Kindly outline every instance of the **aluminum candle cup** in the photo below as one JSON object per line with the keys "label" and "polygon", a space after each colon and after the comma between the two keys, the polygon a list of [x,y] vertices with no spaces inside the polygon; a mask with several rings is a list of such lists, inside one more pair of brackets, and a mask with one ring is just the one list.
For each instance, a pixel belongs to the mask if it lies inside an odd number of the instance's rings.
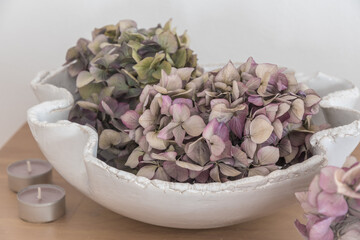
{"label": "aluminum candle cup", "polygon": [[50,184],[39,184],[29,186],[22,190],[17,194],[18,204],[19,217],[24,220],[28,222],[39,223],[44,223],[53,221],[59,218],[65,214],[65,190],[58,186]]}
{"label": "aluminum candle cup", "polygon": [[50,183],[52,174],[52,168],[51,164],[46,161],[38,159],[27,159],[25,160],[18,161],[9,165],[7,169],[8,179],[8,183],[9,187],[12,191],[17,192],[26,187],[30,185]]}

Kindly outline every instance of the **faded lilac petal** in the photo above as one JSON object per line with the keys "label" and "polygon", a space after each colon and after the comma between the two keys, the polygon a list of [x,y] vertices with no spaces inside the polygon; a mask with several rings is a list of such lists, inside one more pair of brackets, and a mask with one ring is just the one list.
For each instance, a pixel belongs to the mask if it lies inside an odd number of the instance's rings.
{"label": "faded lilac petal", "polygon": [[167,95],[163,95],[162,97],[161,114],[169,116],[170,114],[169,112],[172,101],[170,97]]}
{"label": "faded lilac petal", "polygon": [[174,121],[180,123],[181,121],[181,123],[188,119],[190,116],[190,112],[189,107],[183,104],[174,104],[172,107],[172,113]]}
{"label": "faded lilac petal", "polygon": [[278,145],[280,153],[280,157],[284,157],[290,154],[292,150],[291,142],[290,141],[288,137],[283,137],[285,138],[282,138],[279,145]]}
{"label": "faded lilac petal", "polygon": [[360,164],[357,165],[351,168],[347,171],[346,172],[343,177],[342,180],[349,185],[353,185],[356,180],[360,179]]}
{"label": "faded lilac petal", "polygon": [[303,145],[304,145],[306,136],[307,134],[303,132],[300,132],[294,131],[289,134],[289,138],[291,142],[292,146],[299,147]]}
{"label": "faded lilac petal", "polygon": [[[345,178],[345,174],[348,174],[350,170],[355,169],[353,168],[345,172],[344,169],[337,169],[335,172],[334,176],[336,185],[337,185],[337,193],[339,193],[352,198],[359,199],[360,199],[360,193],[353,189],[346,183]],[[352,171],[348,176],[349,179],[353,173],[354,174],[357,171]],[[350,181],[351,184],[354,181]]]}
{"label": "faded lilac petal", "polygon": [[260,85],[261,81],[261,79],[260,78],[252,77],[247,81],[246,86],[248,89],[249,90],[255,91]]}
{"label": "faded lilac petal", "polygon": [[172,91],[183,88],[182,87],[182,81],[179,75],[173,74],[167,75],[165,71],[163,70],[161,70],[161,76],[159,84],[161,87],[166,88],[168,91]]}
{"label": "faded lilac petal", "polygon": [[336,193],[337,191],[337,186],[335,182],[335,171],[339,169],[338,168],[333,166],[328,166],[326,167],[321,169],[320,174],[319,182],[319,186],[325,191],[329,193]]}
{"label": "faded lilac petal", "polygon": [[259,167],[255,167],[250,169],[248,175],[249,177],[254,176],[265,176],[269,174],[270,173],[269,168],[268,170],[265,166],[261,166]]}
{"label": "faded lilac petal", "polygon": [[193,103],[191,99],[181,98],[175,98],[177,99],[173,100],[173,104],[183,104],[189,107],[190,109],[193,108]]}
{"label": "faded lilac petal", "polygon": [[113,146],[120,144],[123,140],[124,141],[123,137],[125,137],[126,133],[118,132],[114,130],[110,129],[106,129],[102,131],[99,137],[99,148],[106,150]]}
{"label": "faded lilac petal", "polygon": [[139,119],[140,115],[135,111],[134,110],[130,110],[128,111],[120,117],[121,120],[126,127],[132,130],[137,128],[139,125]]}
{"label": "faded lilac petal", "polygon": [[171,73],[169,74],[175,74],[177,75],[182,79],[180,80],[187,81],[190,79],[191,75],[194,70],[194,68],[191,68],[188,67],[184,68],[173,68],[171,69]]}
{"label": "faded lilac petal", "polygon": [[306,227],[308,232],[309,232],[313,225],[318,222],[321,221],[321,217],[317,214],[304,214],[304,216],[305,216],[307,220]]}
{"label": "faded lilac petal", "polygon": [[101,104],[99,106],[100,111],[102,111],[111,116],[112,117],[114,117],[114,113],[112,109],[110,107],[105,101],[101,101]]}
{"label": "faded lilac petal", "polygon": [[185,168],[180,167],[176,165],[175,161],[167,161],[163,163],[163,167],[166,173],[173,178],[179,182],[183,182],[189,179],[189,170]]}
{"label": "faded lilac petal", "polygon": [[151,157],[158,160],[171,161],[175,161],[176,159],[177,153],[172,151],[168,152],[156,153],[151,153]]}
{"label": "faded lilac petal", "polygon": [[203,167],[200,166],[195,164],[183,161],[176,161],[177,166],[180,166],[178,167],[189,169],[187,170],[199,171],[203,170]]}
{"label": "faded lilac petal", "polygon": [[162,116],[164,117],[161,117],[160,121],[158,125],[159,125],[158,128],[161,129],[168,125],[171,121],[171,117],[167,116]]}
{"label": "faded lilac petal", "polygon": [[251,160],[254,156],[257,146],[258,145],[251,140],[252,139],[247,138],[246,137],[244,141],[241,145],[241,148],[246,152],[250,159],[251,157]]}
{"label": "faded lilac petal", "polygon": [[221,122],[218,127],[215,131],[215,133],[214,134],[218,136],[224,141],[228,141],[229,139],[229,130],[226,124],[222,122]]}
{"label": "faded lilac petal", "polygon": [[[352,156],[349,156],[347,157],[345,162],[343,166],[343,168],[350,168],[355,166],[359,164],[357,159],[356,157],[351,155]],[[326,129],[325,127],[324,129]]]}
{"label": "faded lilac petal", "polygon": [[148,98],[149,93],[153,90],[153,86],[151,85],[146,85],[143,90],[139,97],[140,102],[143,103],[147,100],[145,99]]}
{"label": "faded lilac petal", "polygon": [[248,97],[248,102],[249,102],[255,105],[256,106],[262,106],[264,105],[263,100],[261,96],[253,95],[252,95]]}
{"label": "faded lilac petal", "polygon": [[170,181],[170,177],[165,171],[163,167],[158,167],[158,169],[157,169],[153,178],[154,179],[165,181]]}
{"label": "faded lilac petal", "polygon": [[212,109],[209,117],[209,121],[212,121],[213,119],[217,119],[220,123],[221,122],[227,123],[232,117],[234,113],[231,111],[229,111],[229,108],[224,103],[220,103],[215,105],[214,106]]}
{"label": "faded lilac petal", "polygon": [[159,131],[161,132],[158,133],[158,137],[165,140],[173,138],[173,135],[174,137],[172,130],[173,132],[173,129],[177,127],[178,125],[179,127],[179,123],[174,122],[170,122],[169,124]]}
{"label": "faded lilac petal", "polygon": [[176,75],[169,75],[168,77],[168,81],[166,86],[165,86],[168,91],[174,91],[180,89],[181,89],[183,84],[181,79],[180,76]]}
{"label": "faded lilac petal", "polygon": [[253,74],[257,65],[255,61],[254,61],[252,57],[249,57],[246,62],[241,65],[240,68],[241,72],[244,73],[244,72]]}
{"label": "faded lilac petal", "polygon": [[129,166],[130,168],[134,168],[138,166],[139,162],[139,157],[143,155],[144,155],[144,154],[143,150],[139,147],[135,148],[129,156],[125,164],[125,166]]}
{"label": "faded lilac petal", "polygon": [[197,136],[201,135],[206,125],[205,125],[204,121],[200,116],[194,115],[190,117],[182,124],[182,127],[187,131],[185,132],[191,136]]}
{"label": "faded lilac petal", "polygon": [[197,171],[189,170],[189,178],[194,179],[198,177],[201,173],[203,171]]}
{"label": "faded lilac petal", "polygon": [[334,235],[333,232],[330,227],[331,224],[334,219],[334,218],[329,217],[314,224],[311,228],[309,232],[309,239],[312,239],[317,240],[315,239],[324,240],[332,240],[334,239]]}
{"label": "faded lilac petal", "polygon": [[346,230],[345,234],[342,235],[340,239],[341,240],[358,240],[360,235],[360,223],[359,221],[355,223],[354,223],[349,227]]}
{"label": "faded lilac petal", "polygon": [[147,141],[146,140],[146,136],[141,136],[137,142],[138,143],[140,148],[145,152],[147,152],[149,149],[149,145]]}
{"label": "faded lilac petal", "polygon": [[276,77],[275,85],[276,85],[278,91],[282,91],[287,89],[288,85],[287,77],[283,74],[282,73],[278,73]]}
{"label": "faded lilac petal", "polygon": [[[219,155],[212,154],[210,157],[210,160],[214,162],[218,161],[219,160],[227,159],[232,157],[231,154],[231,140],[230,142],[229,140],[224,142],[225,147],[222,153]],[[215,136],[217,136],[216,134]]]}
{"label": "faded lilac petal", "polygon": [[147,110],[145,110],[143,114],[139,117],[139,121],[138,119],[140,125],[144,128],[146,128],[153,125],[156,118],[154,115],[153,116],[151,112],[148,108]]}
{"label": "faded lilac petal", "polygon": [[215,81],[218,82],[223,82],[227,84],[227,85],[231,85],[232,81],[240,81],[240,76],[237,70],[234,65],[230,60],[229,63],[222,68],[218,73],[215,78]]}
{"label": "faded lilac petal", "polygon": [[232,118],[229,123],[229,126],[231,130],[237,137],[241,139],[243,134],[243,130],[245,126],[245,122],[247,113],[246,112],[242,112],[236,116],[232,117]]}
{"label": "faded lilac petal", "polygon": [[268,76],[266,75],[271,75],[277,72],[278,68],[277,66],[273,64],[264,63],[262,64],[258,64],[255,71],[256,72],[256,76],[262,79],[266,77]]}
{"label": "faded lilac petal", "polygon": [[151,102],[150,106],[150,110],[151,112],[154,116],[158,116],[160,109],[161,109],[162,95],[158,93]]}
{"label": "faded lilac petal", "polygon": [[233,81],[232,84],[232,97],[233,101],[239,98],[240,96],[240,92],[239,85],[237,81]]}
{"label": "faded lilac petal", "polygon": [[241,172],[230,166],[223,163],[219,163],[220,171],[220,172],[226,176],[233,177],[237,176],[241,174]]}
{"label": "faded lilac petal", "polygon": [[276,119],[272,124],[274,128],[274,131],[276,135],[278,138],[279,139],[283,138],[282,137],[283,131],[283,126],[280,120],[278,119]]}
{"label": "faded lilac petal", "polygon": [[223,152],[225,148],[225,144],[222,139],[218,136],[217,135],[213,135],[210,139],[211,147],[210,145],[211,152],[213,155],[218,156]]}
{"label": "faded lilac petal", "polygon": [[313,179],[311,183],[310,184],[308,194],[308,200],[311,205],[315,207],[317,206],[317,198],[319,194],[321,191],[321,189],[319,185],[319,175],[316,175]]}
{"label": "faded lilac petal", "polygon": [[210,177],[216,182],[221,182],[219,172],[219,168],[216,164],[214,167],[214,169],[213,167],[210,171]]}
{"label": "faded lilac petal", "polygon": [[266,115],[271,122],[273,122],[275,119],[276,113],[278,110],[278,104],[275,104],[271,103],[273,104],[269,104],[265,107],[266,113]]}
{"label": "faded lilac petal", "polygon": [[243,133],[244,136],[250,136],[250,127],[251,121],[248,117],[248,119],[246,119]]}
{"label": "faded lilac petal", "polygon": [[329,217],[335,217],[342,216],[346,214],[348,210],[348,206],[346,201],[342,195],[338,194],[328,193],[323,191],[318,195],[317,200],[317,204],[319,213],[323,214]]}
{"label": "faded lilac petal", "polygon": [[152,132],[155,131],[155,125],[151,125],[143,129],[143,133],[145,136],[148,132]]}
{"label": "faded lilac petal", "polygon": [[153,132],[148,132],[146,135],[146,139],[150,146],[153,148],[160,150],[165,150],[169,144],[168,141],[158,138],[157,133]]}
{"label": "faded lilac petal", "polygon": [[235,160],[239,162],[245,166],[249,166],[249,162],[248,162],[246,153],[241,150],[240,147],[235,146],[231,146],[231,150],[232,156],[233,156]]}
{"label": "faded lilac petal", "polygon": [[290,107],[291,106],[287,103],[281,103],[281,105],[280,103],[275,117],[277,118],[282,116],[289,111]]}
{"label": "faded lilac petal", "polygon": [[210,170],[204,170],[206,171],[202,171],[195,179],[198,183],[206,183],[208,180],[210,176]]}
{"label": "faded lilac petal", "polygon": [[219,121],[218,123],[217,119],[214,119],[212,120],[208,123],[204,129],[203,133],[203,137],[206,139],[210,139],[211,136],[213,136],[216,130],[219,126]]}
{"label": "faded lilac petal", "polygon": [[119,28],[120,32],[124,31],[129,28],[135,28],[137,27],[137,23],[135,21],[127,19],[123,19],[125,20],[120,20],[117,24],[117,25]]}
{"label": "faded lilac petal", "polygon": [[261,107],[263,108],[259,108],[258,111],[257,109],[253,115],[253,117],[260,116],[258,115],[262,115],[266,116],[266,107]]}
{"label": "faded lilac petal", "polygon": [[186,133],[184,129],[181,128],[181,126],[179,126],[175,127],[172,131],[173,135],[174,135],[175,141],[179,146],[183,146],[183,142],[185,137],[185,133]]}
{"label": "faded lilac petal", "polygon": [[286,163],[290,163],[293,159],[294,160],[297,155],[299,151],[299,147],[297,147],[291,146],[291,153],[288,155],[284,156]]}
{"label": "faded lilac petal", "polygon": [[210,157],[210,151],[208,146],[205,141],[200,139],[200,140],[197,141],[192,143],[187,144],[185,148],[185,151],[188,157],[195,162],[203,166],[209,161]]}
{"label": "faded lilac petal", "polygon": [[295,223],[294,223],[297,229],[304,237],[308,237],[307,228],[306,230],[306,225],[302,224],[297,220],[296,219]]}
{"label": "faded lilac petal", "polygon": [[278,139],[275,133],[273,132],[270,136],[263,144],[268,145],[276,145],[278,140]]}
{"label": "faded lilac petal", "polygon": [[[106,103],[106,105],[110,108],[113,113],[112,117],[119,118],[127,111],[129,110],[129,104],[124,102],[119,102],[115,99],[108,97],[104,97],[102,102]],[[100,111],[104,112],[103,104],[100,104],[99,109]]]}
{"label": "faded lilac petal", "polygon": [[257,152],[257,157],[260,162],[261,165],[275,164],[278,161],[279,157],[279,149],[275,147],[271,146],[267,146],[262,148]]}
{"label": "faded lilac petal", "polygon": [[308,193],[306,192],[296,192],[295,195],[297,199],[300,203],[302,208],[303,208],[304,212],[307,213],[317,214],[318,212],[317,208],[311,205],[308,201]]}
{"label": "faded lilac petal", "polygon": [[299,99],[294,100],[292,103],[290,112],[290,116],[294,116],[297,120],[301,121],[303,119],[304,111],[304,101],[298,98]]}
{"label": "faded lilac petal", "polygon": [[348,201],[349,213],[354,216],[359,218],[360,220],[360,199],[348,199]]}
{"label": "faded lilac petal", "polygon": [[274,128],[273,127],[270,122],[265,116],[261,115],[259,116],[257,116],[252,122],[251,120],[250,128],[250,132],[251,140],[256,143],[259,144],[260,144],[266,141],[270,136]]}
{"label": "faded lilac petal", "polygon": [[311,95],[307,95],[305,99],[305,105],[306,107],[310,107],[314,105],[319,103],[321,100],[322,99],[318,96],[314,94],[309,94]]}
{"label": "faded lilac petal", "polygon": [[155,174],[155,169],[156,171],[157,167],[156,165],[147,165],[140,168],[141,169],[137,172],[137,176],[141,176],[145,177],[149,179],[152,179],[153,178]]}
{"label": "faded lilac petal", "polygon": [[211,99],[210,105],[212,109],[215,105],[220,104],[225,104],[225,106],[229,108],[230,106],[230,104],[228,100],[224,99],[213,99],[212,101]]}

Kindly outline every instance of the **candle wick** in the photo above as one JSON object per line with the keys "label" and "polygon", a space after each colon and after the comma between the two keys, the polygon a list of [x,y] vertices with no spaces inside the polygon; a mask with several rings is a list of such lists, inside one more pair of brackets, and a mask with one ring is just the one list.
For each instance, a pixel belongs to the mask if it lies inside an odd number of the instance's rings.
{"label": "candle wick", "polygon": [[38,192],[37,199],[40,200],[42,199],[41,189],[42,188],[38,187]]}
{"label": "candle wick", "polygon": [[27,165],[27,169],[28,173],[31,173],[32,171],[31,162],[28,160],[26,161]]}

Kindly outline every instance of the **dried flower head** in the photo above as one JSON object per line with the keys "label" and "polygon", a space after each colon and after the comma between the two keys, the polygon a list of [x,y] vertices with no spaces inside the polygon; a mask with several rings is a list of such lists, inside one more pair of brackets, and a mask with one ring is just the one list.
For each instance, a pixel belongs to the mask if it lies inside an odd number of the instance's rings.
{"label": "dried flower head", "polygon": [[[172,69],[169,74],[162,70],[159,83],[151,86],[147,85],[140,96],[140,102],[135,109],[127,112],[137,117],[122,119],[124,125],[131,126],[128,131],[133,140],[140,146],[133,158],[129,158],[125,165],[138,170],[137,175],[158,179],[190,183],[223,182],[256,175],[266,175],[271,172],[305,160],[311,155],[310,149],[309,138],[316,129],[311,123],[311,116],[318,111],[317,103],[321,100],[314,91],[298,84],[295,79],[293,74],[282,68],[268,64],[256,64],[250,57],[247,62],[237,68],[230,62],[220,70],[206,73],[198,77],[193,77],[193,68]],[[156,173],[161,168],[161,179]]]}
{"label": "dried flower head", "polygon": [[300,192],[295,194],[305,212],[305,215],[308,221],[306,225],[302,224],[297,220],[295,224],[299,231],[306,239],[313,240],[322,239],[326,240],[339,239],[358,239],[360,234],[360,165],[358,162],[347,168],[340,168],[329,166],[322,169],[319,175],[316,175],[312,181],[307,192]]}
{"label": "dried flower head", "polygon": [[[179,35],[171,27],[171,21],[167,22],[164,27],[160,25],[149,29],[138,29],[136,23],[131,20],[123,20],[115,25],[108,25],[93,31],[91,41],[81,38],[74,47],[70,48],[66,55],[66,62],[70,76],[75,78],[80,98],[70,113],[69,120],[91,126],[97,130],[101,140],[109,141],[109,135],[101,133],[108,129],[119,131],[125,134],[124,130],[138,126],[123,125],[121,118],[126,122],[128,118],[138,117],[134,111],[126,113],[130,109],[134,110],[139,101],[139,97],[144,87],[148,84],[155,84],[159,82],[162,71],[170,74],[172,68],[190,67],[191,71],[185,71],[179,75],[194,74],[199,74],[200,70],[192,71],[197,68],[197,59],[193,52],[188,46],[188,38],[185,31],[184,35]],[[132,140],[131,144],[113,146],[112,151],[102,148],[99,143],[99,157],[110,164],[116,166],[115,162],[124,162],[136,146]],[[120,151],[114,151],[116,147]]]}

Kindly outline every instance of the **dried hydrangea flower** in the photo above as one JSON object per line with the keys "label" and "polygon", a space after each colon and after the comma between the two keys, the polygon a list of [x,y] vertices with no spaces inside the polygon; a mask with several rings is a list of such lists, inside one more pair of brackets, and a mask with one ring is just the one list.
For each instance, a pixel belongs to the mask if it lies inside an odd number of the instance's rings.
{"label": "dried hydrangea flower", "polygon": [[[92,40],[79,39],[76,46],[69,49],[66,55],[66,62],[70,76],[75,78],[78,91],[81,99],[74,106],[69,115],[69,120],[94,127],[101,137],[103,131],[108,129],[120,131],[124,134],[129,134],[129,130],[137,128],[140,123],[124,125],[123,122],[136,122],[141,115],[134,110],[139,102],[139,97],[144,87],[148,84],[155,84],[159,82],[162,70],[167,73],[176,72],[176,68],[186,67],[178,74],[183,78],[189,76],[197,66],[197,58],[188,45],[188,38],[186,34],[179,35],[171,27],[171,20],[163,26],[159,25],[154,28],[146,29],[138,29],[136,23],[131,20],[123,20],[114,25],[109,25],[96,29],[92,33]],[[119,152],[99,148],[99,157],[107,162],[121,162],[125,163],[127,158],[136,147],[136,143],[132,140],[127,146],[117,145]],[[193,74],[197,74],[201,71],[197,69]],[[124,113],[131,108],[131,112]]]}
{"label": "dried hydrangea flower", "polygon": [[188,35],[178,35],[171,27],[170,21],[163,26],[147,29],[138,29],[135,21],[125,20],[115,25],[108,25],[93,31],[92,41],[80,39],[77,45],[68,51],[66,61],[70,75],[76,79],[76,84],[80,97],[70,112],[69,119],[75,122],[88,125],[96,129],[99,135],[99,146],[98,157],[109,164],[151,179],[192,183],[223,182],[256,175],[266,175],[275,170],[284,168],[303,161],[311,156],[309,140],[311,135],[322,128],[311,125],[311,116],[318,112],[320,98],[315,91],[297,83],[293,73],[272,64],[258,64],[251,58],[237,68],[231,61],[220,69],[205,73],[197,65],[197,59],[188,45]]}
{"label": "dried hydrangea flower", "polygon": [[359,163],[355,163],[349,168],[340,168],[328,166],[322,169],[319,174],[315,176],[311,183],[307,192],[300,192],[295,194],[305,212],[305,215],[308,221],[306,225],[302,224],[297,220],[295,224],[300,233],[307,239],[311,240],[320,239],[358,239],[353,236],[360,236],[360,198],[358,186],[360,181]]}
{"label": "dried hydrangea flower", "polygon": [[[128,110],[121,119],[123,123],[128,129],[136,142],[140,145],[143,140],[147,141],[146,149],[142,148],[137,148],[128,160],[127,165],[134,169],[138,169],[140,176],[145,176],[151,179],[159,179],[156,174],[159,168],[163,179],[181,182],[223,182],[248,176],[261,175],[266,175],[275,170],[287,167],[292,164],[303,161],[311,155],[309,140],[311,134],[321,128],[311,125],[311,117],[316,111],[316,106],[320,100],[314,91],[298,85],[292,74],[271,64],[257,64],[250,58],[246,63],[237,68],[230,62],[220,70],[206,73],[199,77],[192,77],[193,68],[171,69],[170,74],[162,69],[159,81],[156,85],[147,85],[139,97],[139,103],[134,110]],[[172,159],[164,157],[171,155]]]}

